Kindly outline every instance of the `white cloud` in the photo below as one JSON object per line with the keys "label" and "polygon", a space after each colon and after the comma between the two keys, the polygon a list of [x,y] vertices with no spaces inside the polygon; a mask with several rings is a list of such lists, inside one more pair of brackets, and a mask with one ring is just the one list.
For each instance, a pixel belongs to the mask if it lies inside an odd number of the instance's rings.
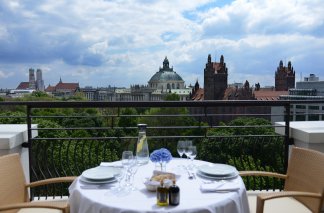
{"label": "white cloud", "polygon": [[[29,66],[38,66],[45,69],[43,78],[49,83],[57,83],[60,75],[65,81],[78,82],[82,85],[105,86],[109,84],[119,86],[128,86],[135,83],[146,84],[150,77],[157,71],[165,56],[169,58],[170,64],[185,79],[187,86],[198,79],[203,86],[203,70],[209,53],[218,61],[222,53],[229,68],[229,79],[235,81],[241,80],[260,81],[261,85],[268,85],[280,60],[292,60],[293,65],[298,72],[316,71],[322,68],[321,58],[324,50],[324,6],[321,0],[286,1],[276,0],[267,1],[259,0],[238,0],[226,3],[226,1],[200,0],[185,1],[181,0],[168,1],[160,0],[113,0],[109,1],[101,0],[85,1],[87,0],[55,1],[50,0],[30,1],[17,0],[0,2],[4,9],[0,25],[0,69],[5,70],[28,70]],[[19,81],[25,81],[23,75]],[[12,78],[10,83],[18,80]]]}
{"label": "white cloud", "polygon": [[5,79],[10,77],[14,75],[14,72],[5,72],[0,70],[0,79]]}

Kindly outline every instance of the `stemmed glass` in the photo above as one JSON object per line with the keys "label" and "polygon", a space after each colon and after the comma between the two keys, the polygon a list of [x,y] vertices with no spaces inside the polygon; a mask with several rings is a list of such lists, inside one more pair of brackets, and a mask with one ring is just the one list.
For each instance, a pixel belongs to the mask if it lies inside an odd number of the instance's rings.
{"label": "stemmed glass", "polygon": [[[126,178],[126,182],[127,184],[128,174],[128,168],[131,164],[133,160],[133,153],[130,151],[123,151],[122,156],[122,163],[123,167],[118,175],[114,176],[117,180],[118,184],[113,188],[112,188],[111,192],[118,196],[120,196],[124,195],[128,193],[127,191],[122,184],[122,179],[123,181],[124,177]],[[109,194],[109,191],[108,192]]]}
{"label": "stemmed glass", "polygon": [[130,168],[133,163],[134,159],[133,152],[131,151],[123,151],[122,156],[122,164],[125,170],[126,176],[126,185],[129,186],[130,182]]}
{"label": "stemmed glass", "polygon": [[196,146],[189,146],[188,149],[188,154],[191,161],[190,166],[192,168],[194,167],[193,162],[193,161],[197,155],[197,150]]}
{"label": "stemmed glass", "polygon": [[129,169],[129,170],[131,177],[131,184],[130,182],[131,190],[134,191],[138,189],[134,186],[134,180],[135,174],[136,174],[138,169],[140,165],[138,161],[136,160],[138,159],[134,159],[132,164]]}
{"label": "stemmed glass", "polygon": [[184,154],[186,145],[186,141],[178,141],[177,146],[177,151],[180,157],[181,159],[183,155]]}
{"label": "stemmed glass", "polygon": [[184,152],[188,159],[189,159],[189,153],[190,155],[189,151],[190,153],[189,147],[192,146],[192,141],[185,141],[185,151]]}
{"label": "stemmed glass", "polygon": [[123,151],[122,156],[122,164],[124,168],[125,166],[126,170],[130,167],[130,166],[132,163],[134,159],[133,152],[131,151]]}

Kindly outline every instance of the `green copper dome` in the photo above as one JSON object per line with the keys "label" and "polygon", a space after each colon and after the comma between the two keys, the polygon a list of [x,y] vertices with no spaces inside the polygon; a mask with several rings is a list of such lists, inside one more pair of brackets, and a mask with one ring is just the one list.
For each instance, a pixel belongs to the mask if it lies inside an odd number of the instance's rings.
{"label": "green copper dome", "polygon": [[169,67],[169,62],[166,56],[163,62],[163,66],[164,67],[160,68],[159,72],[157,72],[153,75],[149,81],[150,82],[157,82],[174,81],[183,81],[183,79],[174,71],[172,70],[174,69]]}

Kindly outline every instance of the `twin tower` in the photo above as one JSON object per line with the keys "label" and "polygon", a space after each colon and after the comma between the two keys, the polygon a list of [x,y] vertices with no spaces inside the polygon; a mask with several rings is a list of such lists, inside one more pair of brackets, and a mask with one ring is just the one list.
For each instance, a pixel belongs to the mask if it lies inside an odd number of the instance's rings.
{"label": "twin tower", "polygon": [[42,71],[41,69],[37,69],[36,74],[36,80],[35,77],[35,70],[31,68],[29,70],[29,89],[34,89],[40,91],[44,91],[45,89],[44,82],[42,78]]}

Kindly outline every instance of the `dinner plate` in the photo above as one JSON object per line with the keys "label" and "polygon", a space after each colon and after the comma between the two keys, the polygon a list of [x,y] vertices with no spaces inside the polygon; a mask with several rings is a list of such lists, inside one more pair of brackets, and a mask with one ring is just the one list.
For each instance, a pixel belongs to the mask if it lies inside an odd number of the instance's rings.
{"label": "dinner plate", "polygon": [[197,170],[201,173],[205,175],[210,176],[221,177],[230,176],[234,175],[237,171],[235,167],[225,164],[215,164],[209,163],[211,164],[205,164],[198,167]]}
{"label": "dinner plate", "polygon": [[82,173],[82,177],[83,177],[89,180],[96,181],[101,181],[110,180],[115,178],[115,176],[120,174],[121,170],[120,168],[104,166],[100,166],[86,170]]}
{"label": "dinner plate", "polygon": [[224,176],[210,176],[203,173],[199,171],[196,172],[198,176],[204,178],[214,180],[227,180],[236,178],[239,174],[239,172],[237,171],[230,175]]}
{"label": "dinner plate", "polygon": [[104,180],[94,180],[88,179],[81,175],[80,177],[80,181],[85,183],[92,184],[106,184],[115,182],[118,180],[115,178]]}

